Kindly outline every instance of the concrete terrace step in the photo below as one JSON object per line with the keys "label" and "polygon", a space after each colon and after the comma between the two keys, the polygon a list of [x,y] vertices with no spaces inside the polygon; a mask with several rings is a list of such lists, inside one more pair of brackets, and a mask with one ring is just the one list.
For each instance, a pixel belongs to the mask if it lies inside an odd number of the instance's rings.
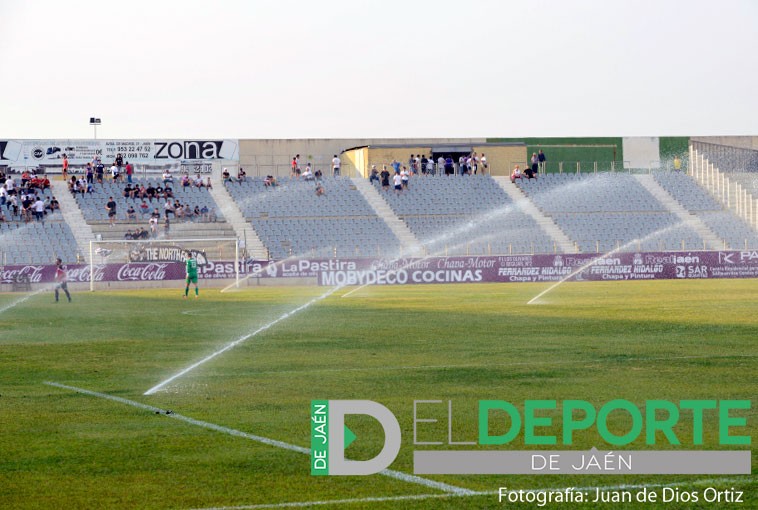
{"label": "concrete terrace step", "polygon": [[715,250],[723,249],[724,241],[719,238],[702,220],[683,207],[672,195],[656,182],[652,175],[646,174],[634,175],[635,179],[671,212],[677,216],[684,224],[689,226],[708,244],[708,249]]}
{"label": "concrete terrace step", "polygon": [[514,203],[519,209],[533,218],[539,226],[556,244],[561,252],[566,253],[573,253],[577,252],[576,245],[560,228],[551,217],[545,214],[525,195],[521,189],[510,181],[509,177],[503,176],[492,176],[493,180],[510,196]]}
{"label": "concrete terrace step", "polygon": [[[182,222],[171,221],[170,226],[170,233],[168,238],[203,239],[208,238],[232,238],[236,237],[233,227],[229,224],[225,222],[210,222],[206,223]],[[108,222],[93,222],[91,225],[95,239],[99,236],[103,240],[123,240],[125,233],[129,230],[134,230],[140,227],[149,231],[149,226],[148,221],[125,222],[116,222],[112,228]],[[165,238],[163,223],[161,221],[158,226],[158,232],[159,238]]]}
{"label": "concrete terrace step", "polygon": [[226,220],[233,230],[236,237],[241,240],[244,241],[248,256],[258,259],[268,259],[268,250],[253,228],[250,222],[246,220],[239,207],[227,189],[222,183],[209,189],[211,195]]}
{"label": "concrete terrace step", "polygon": [[396,216],[389,205],[376,189],[367,179],[360,177],[353,177],[352,180],[356,188],[367,201],[379,218],[383,220],[401,243],[402,254],[398,254],[399,256],[408,255],[419,255],[423,253],[423,247],[405,223]]}
{"label": "concrete terrace step", "polygon": [[95,236],[92,229],[85,219],[75,199],[69,191],[67,183],[61,180],[56,176],[52,176],[51,183],[51,191],[58,201],[60,205],[62,217],[72,231],[77,244],[77,250],[81,256],[85,261],[89,261],[89,249],[90,241],[94,240]]}

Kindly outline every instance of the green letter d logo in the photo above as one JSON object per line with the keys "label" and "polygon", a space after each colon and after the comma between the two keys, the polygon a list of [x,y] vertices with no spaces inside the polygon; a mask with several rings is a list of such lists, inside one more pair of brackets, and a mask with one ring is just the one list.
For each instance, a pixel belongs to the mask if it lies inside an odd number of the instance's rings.
{"label": "green letter d logo", "polygon": [[[313,432],[312,434],[312,475],[368,475],[377,473],[388,467],[395,459],[400,449],[401,441],[401,433],[399,424],[390,410],[378,403],[368,400],[329,400],[327,401],[313,401],[312,406],[312,421],[317,404],[321,415],[326,414],[326,425],[319,430],[328,431],[328,442],[317,449]],[[383,448],[379,454],[371,460],[359,461],[348,460],[343,456],[346,442],[346,428],[344,422],[345,415],[358,415],[360,414],[371,416],[379,422],[384,431],[385,439]],[[317,459],[320,469],[315,468]],[[348,444],[353,440],[354,436],[349,438]],[[352,432],[348,431],[348,435],[352,436]],[[318,418],[319,422],[324,419]]]}

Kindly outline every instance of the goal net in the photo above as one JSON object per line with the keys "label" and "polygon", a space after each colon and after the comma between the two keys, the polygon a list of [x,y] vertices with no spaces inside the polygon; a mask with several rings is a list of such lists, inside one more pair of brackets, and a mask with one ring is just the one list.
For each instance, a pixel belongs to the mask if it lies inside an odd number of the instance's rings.
{"label": "goal net", "polygon": [[208,238],[204,239],[150,239],[91,241],[89,257],[90,263],[90,290],[109,288],[120,281],[126,287],[155,286],[155,282],[173,282],[185,279],[185,262],[188,254],[194,256],[198,264],[198,278],[204,280],[234,280],[239,285],[239,244],[237,238]]}

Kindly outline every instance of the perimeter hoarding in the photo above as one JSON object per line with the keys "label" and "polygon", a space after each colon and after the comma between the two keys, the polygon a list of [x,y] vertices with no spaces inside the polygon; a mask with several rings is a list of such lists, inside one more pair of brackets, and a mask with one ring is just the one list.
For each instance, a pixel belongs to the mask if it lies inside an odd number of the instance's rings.
{"label": "perimeter hoarding", "polygon": [[[385,259],[289,259],[281,261],[249,260],[240,262],[240,275],[261,278],[316,278],[318,283],[325,286],[426,284],[431,283],[528,282],[587,281],[619,281],[673,279],[758,278],[758,250],[741,251],[653,252],[646,253],[531,255]],[[175,260],[152,260],[147,262],[106,263],[93,265],[83,264],[68,265],[69,281],[89,282],[92,276],[97,282],[184,280],[184,264]],[[54,281],[55,266],[42,264],[0,266],[0,283],[6,284],[24,280],[33,283],[49,283]],[[209,260],[198,269],[200,279],[235,278],[235,262],[226,260],[218,261]]]}

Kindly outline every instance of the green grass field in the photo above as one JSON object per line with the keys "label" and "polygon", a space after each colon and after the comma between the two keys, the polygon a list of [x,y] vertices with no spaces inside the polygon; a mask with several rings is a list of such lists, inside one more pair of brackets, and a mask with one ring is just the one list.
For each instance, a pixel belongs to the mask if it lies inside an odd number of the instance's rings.
{"label": "green grass field", "polygon": [[[296,502],[357,501],[324,505],[317,508],[529,508],[533,505],[498,503],[496,495],[450,496],[437,489],[381,475],[362,477],[311,477],[307,455],[166,416],[152,410],[44,384],[54,382],[165,409],[187,417],[306,448],[310,446],[309,402],[314,399],[368,399],[383,403],[399,418],[404,444],[392,469],[412,474],[412,400],[452,400],[456,417],[453,439],[476,439],[476,404],[478,400],[581,399],[600,404],[619,397],[641,405],[651,399],[754,399],[758,389],[758,286],[756,280],[566,283],[548,294],[541,305],[525,305],[546,286],[535,284],[439,285],[365,288],[342,299],[346,288],[284,320],[188,373],[152,396],[143,392],[207,355],[322,294],[325,288],[256,288],[224,293],[203,289],[199,300],[181,300],[179,290],[74,293],[74,302],[54,304],[51,293],[43,293],[0,312],[0,508],[145,508],[178,509],[285,504]],[[712,486],[745,490],[744,508],[756,508],[755,476],[447,476],[424,477],[474,491],[495,491],[502,486],[517,489],[673,484],[692,491]],[[374,421],[357,419],[349,425],[359,438],[346,452],[354,459],[372,458],[382,446],[381,428]],[[712,416],[706,415],[706,449],[719,448]],[[596,435],[589,432],[578,435],[576,448],[587,449],[599,443]],[[748,417],[747,434],[756,434],[755,401]],[[0,310],[24,296],[0,294]],[[665,508],[690,508],[694,505],[670,503]],[[621,449],[646,449],[644,444],[635,443]],[[523,449],[519,439],[507,448]],[[382,499],[414,495],[420,499]],[[729,507],[702,503],[703,508]],[[572,508],[565,504],[546,508]]]}

